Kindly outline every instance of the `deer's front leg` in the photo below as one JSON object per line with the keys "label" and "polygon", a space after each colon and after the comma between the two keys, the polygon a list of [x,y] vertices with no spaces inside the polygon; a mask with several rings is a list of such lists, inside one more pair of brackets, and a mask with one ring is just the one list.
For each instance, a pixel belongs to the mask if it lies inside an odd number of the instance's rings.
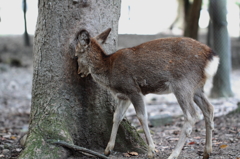
{"label": "deer's front leg", "polygon": [[145,107],[145,106],[142,95],[138,94],[140,95],[135,95],[131,97],[132,105],[133,103],[136,113],[136,114],[142,126],[147,140],[148,146],[148,158],[154,158],[155,154],[155,146],[152,139],[148,125],[147,114]]}
{"label": "deer's front leg", "polygon": [[110,139],[106,148],[104,152],[104,154],[108,156],[111,152],[113,149],[115,145],[115,141],[118,129],[120,123],[124,117],[127,110],[130,104],[130,101],[129,100],[119,99],[119,103],[115,111],[113,121],[113,125]]}

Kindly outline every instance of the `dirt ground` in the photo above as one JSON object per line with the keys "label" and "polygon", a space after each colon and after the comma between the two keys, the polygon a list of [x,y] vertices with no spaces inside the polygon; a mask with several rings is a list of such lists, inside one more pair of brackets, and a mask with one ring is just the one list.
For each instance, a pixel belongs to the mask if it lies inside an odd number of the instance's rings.
{"label": "dirt ground", "polygon": [[[24,148],[19,143],[19,139],[28,131],[28,124],[31,101],[32,69],[32,47],[25,48],[21,42],[23,37],[0,37],[0,158],[16,158]],[[225,115],[220,115],[215,112],[217,115],[214,120],[215,124],[215,128],[213,132],[213,151],[209,159],[240,159],[240,113]],[[180,130],[183,124],[183,120],[181,116],[180,117],[172,116],[172,122],[161,126],[151,126],[151,132],[158,151],[155,158],[166,159],[171,153],[178,140]],[[178,159],[193,159],[202,158],[205,140],[205,128],[204,121],[200,120],[194,127],[191,137],[187,139],[187,141]],[[228,114],[228,107],[237,108],[240,99],[237,95],[237,97],[226,100],[221,99],[213,101],[218,111],[226,111],[222,114]],[[167,105],[157,112],[169,112],[170,105],[174,108],[175,112],[179,106],[177,105],[176,101],[168,102],[164,99],[159,101]],[[126,157],[126,154],[114,152],[109,157],[114,159],[119,158],[146,158],[146,154],[139,154],[135,156]],[[129,113],[128,117],[143,137],[145,137],[139,124],[136,120],[136,116]],[[161,109],[156,106],[148,106],[150,116],[158,109]],[[234,78],[237,82],[240,78],[240,71],[235,71]],[[96,158],[94,157],[81,157],[84,158]],[[222,109],[218,109],[221,105]],[[237,86],[236,85],[234,89],[235,91]],[[232,105],[228,106],[230,102]]]}

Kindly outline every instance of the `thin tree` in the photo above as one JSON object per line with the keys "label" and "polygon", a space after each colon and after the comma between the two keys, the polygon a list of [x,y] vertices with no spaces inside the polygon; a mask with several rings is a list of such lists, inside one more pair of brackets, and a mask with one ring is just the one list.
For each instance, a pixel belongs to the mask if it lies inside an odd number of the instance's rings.
{"label": "thin tree", "polygon": [[210,0],[210,10],[209,8],[212,25],[212,36],[213,40],[212,41],[213,45],[212,47],[220,57],[220,63],[219,68],[213,80],[213,87],[211,91],[211,96],[215,98],[220,97],[228,97],[233,96],[233,93],[231,89],[230,77],[231,69],[231,58],[230,43],[230,39],[228,34],[227,25],[226,15],[227,13],[226,4],[226,0]]}
{"label": "thin tree", "polygon": [[185,25],[184,36],[194,38],[194,39],[198,39],[198,33],[199,25],[198,25],[200,14],[202,4],[202,0],[194,0],[192,4],[190,4],[189,0],[184,0],[185,14]]}
{"label": "thin tree", "polygon": [[26,16],[27,8],[27,4],[26,0],[23,0],[23,6],[24,20],[24,30],[25,28],[24,33],[24,45],[26,46],[30,46],[30,44],[29,35],[27,29],[27,21]]}
{"label": "thin tree", "polygon": [[185,5],[185,1],[183,0],[177,0],[178,5],[177,10],[177,15],[175,19],[169,28],[171,30],[176,27],[180,29],[183,29],[184,28],[185,20],[185,14],[186,16],[185,11],[185,7],[186,9]]}
{"label": "thin tree", "polygon": [[[103,152],[109,140],[112,124],[115,101],[110,93],[100,88],[92,79],[90,75],[85,78],[81,78],[77,73],[77,62],[75,56],[75,47],[78,33],[83,30],[87,30],[91,36],[95,36],[107,28],[112,28],[112,31],[107,41],[104,49],[109,53],[116,51],[118,28],[118,21],[120,14],[120,0],[111,1],[107,0],[96,1],[90,0],[61,0],[57,1],[53,0],[39,0],[38,19],[34,42],[34,66],[32,94],[32,101],[29,130],[24,150],[22,152],[19,159],[27,159],[31,158],[38,159],[56,159],[67,158],[76,154],[61,146],[57,146],[49,140],[60,140],[68,143]],[[115,150],[122,151],[144,151],[145,144],[134,128],[130,126],[128,121],[124,120],[119,128],[116,143]]]}
{"label": "thin tree", "polygon": [[239,12],[239,37],[238,37],[240,41],[240,0],[236,0],[235,4],[236,3],[237,6],[238,4]]}

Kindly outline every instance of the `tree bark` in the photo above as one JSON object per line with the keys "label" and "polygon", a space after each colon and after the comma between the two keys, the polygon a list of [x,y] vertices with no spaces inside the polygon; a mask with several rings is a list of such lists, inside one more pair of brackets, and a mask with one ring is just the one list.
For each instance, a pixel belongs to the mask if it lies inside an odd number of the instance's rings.
{"label": "tree bark", "polygon": [[[18,159],[42,158],[49,159],[57,158],[60,159],[75,155],[70,151],[61,147],[48,143],[48,139],[60,140],[87,148],[99,151],[103,151],[109,140],[111,131],[113,114],[116,103],[109,92],[101,88],[92,80],[91,76],[82,79],[77,73],[77,62],[74,56],[75,43],[75,39],[78,32],[83,29],[87,30],[91,36],[95,36],[107,28],[112,28],[112,31],[106,43],[105,48],[106,52],[111,53],[116,51],[118,27],[118,21],[120,14],[120,0],[109,1],[107,0],[98,1],[90,0],[61,0],[57,1],[51,0],[41,0],[39,3],[39,12],[36,31],[34,41],[34,66],[32,94],[32,101],[29,130],[25,148]],[[121,124],[116,142],[115,150],[122,151],[133,151],[144,152],[145,144],[134,128],[129,125],[128,121],[124,120]]]}
{"label": "tree bark", "polygon": [[[198,30],[199,26],[198,23],[200,15],[201,8],[202,2],[202,0],[194,0],[192,5],[191,6],[189,11],[188,12],[185,8],[185,14],[187,14],[186,21],[187,19],[184,32],[184,36],[189,37],[196,39],[198,39]],[[190,5],[188,3],[186,3],[185,1],[185,5],[185,7]],[[187,4],[188,4],[187,6],[186,4]]]}
{"label": "tree bark", "polygon": [[233,93],[231,89],[230,77],[231,69],[231,56],[230,45],[230,41],[227,28],[227,23],[226,16],[227,12],[226,7],[226,0],[210,0],[210,15],[212,23],[213,41],[213,48],[219,56],[220,58],[220,64],[217,72],[213,80],[213,87],[211,91],[211,97],[215,98],[220,97],[228,97],[233,96]]}

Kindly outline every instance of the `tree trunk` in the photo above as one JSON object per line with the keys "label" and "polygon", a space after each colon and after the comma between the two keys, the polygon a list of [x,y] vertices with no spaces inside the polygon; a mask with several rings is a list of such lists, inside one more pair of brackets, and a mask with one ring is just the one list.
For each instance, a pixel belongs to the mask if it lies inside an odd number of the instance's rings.
{"label": "tree trunk", "polygon": [[23,0],[23,5],[24,19],[24,29],[25,27],[24,34],[24,45],[26,46],[30,46],[29,33],[28,35],[27,26],[27,21],[26,17],[27,5],[26,0]]}
{"label": "tree trunk", "polygon": [[[210,48],[213,48],[213,25],[211,20],[210,18],[207,32],[206,43]],[[210,7],[210,3],[208,6],[208,12],[210,13],[212,8]]]}
{"label": "tree trunk", "polygon": [[[87,148],[103,152],[107,144],[110,137],[115,102],[109,92],[101,88],[93,81],[91,76],[82,79],[77,73],[77,62],[74,56],[75,39],[78,32],[83,29],[87,30],[91,36],[95,36],[107,28],[112,28],[112,31],[106,43],[105,48],[106,52],[110,53],[116,51],[117,39],[118,20],[120,15],[120,0],[109,1],[107,0],[98,1],[88,0],[61,0],[57,1],[51,0],[41,0],[39,3],[39,12],[34,43],[34,66],[32,96],[32,101],[29,131],[26,146],[19,159],[42,158],[46,159],[65,158],[77,154],[72,154],[69,150],[51,144],[46,141],[49,139],[60,140]],[[115,150],[124,151],[136,151],[143,152],[145,144],[134,128],[125,120],[121,124],[116,142]]]}
{"label": "tree trunk", "polygon": [[240,40],[240,2],[238,3],[239,11],[239,35],[238,39]]}
{"label": "tree trunk", "polygon": [[[201,8],[202,2],[202,0],[194,0],[193,3],[190,8],[190,11],[188,11],[185,9],[185,12],[187,14],[186,21],[187,19],[184,32],[184,36],[189,37],[196,39],[198,39],[198,30],[199,26],[198,23],[200,15]],[[187,3],[185,1],[185,7],[186,9],[186,6],[188,6],[190,5]],[[189,5],[187,5],[186,4],[187,4]]]}
{"label": "tree trunk", "polygon": [[177,0],[178,4],[177,11],[177,15],[174,21],[169,28],[171,30],[174,28],[184,29],[185,17],[184,18],[185,14],[185,9],[184,11],[185,7],[185,2],[182,0]]}
{"label": "tree trunk", "polygon": [[184,9],[184,18],[185,26],[187,24],[189,12],[190,12],[190,9],[192,5],[189,0],[180,0],[183,1]]}
{"label": "tree trunk", "polygon": [[211,97],[215,98],[220,97],[228,97],[233,96],[233,94],[231,88],[230,80],[231,66],[230,41],[227,28],[227,23],[226,16],[227,12],[226,7],[226,0],[210,0],[210,16],[212,21],[213,37],[213,48],[220,57],[220,64],[217,72],[213,80],[213,87],[211,91]]}

